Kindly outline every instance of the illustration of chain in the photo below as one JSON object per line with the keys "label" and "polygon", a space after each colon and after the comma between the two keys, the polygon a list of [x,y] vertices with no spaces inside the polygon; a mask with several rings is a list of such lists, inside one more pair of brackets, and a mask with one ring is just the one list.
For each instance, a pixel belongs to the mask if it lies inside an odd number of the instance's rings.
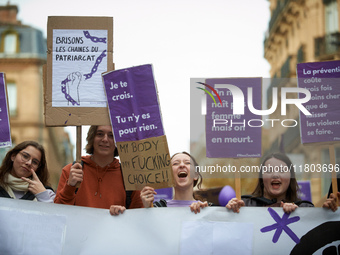
{"label": "illustration of chain", "polygon": [[[93,75],[97,71],[98,67],[102,61],[103,58],[106,57],[106,50],[105,50],[100,54],[102,55],[98,56],[92,68],[90,73],[86,74],[84,74],[85,78],[85,80],[90,79]],[[80,101],[79,103],[71,97],[71,95],[67,93],[66,87],[68,82],[72,81],[67,77],[66,79],[61,82],[61,90],[62,92],[65,96],[66,100],[74,105],[80,105]],[[106,43],[106,37],[101,38],[93,36],[92,37],[88,31],[83,31],[85,37],[95,43]]]}
{"label": "illustration of chain", "polygon": [[66,84],[71,81],[69,78],[66,78],[65,80],[61,82],[62,84],[61,88],[62,92],[65,96],[66,100],[73,104],[74,106],[74,104],[78,105],[80,104],[76,102],[66,91]]}
{"label": "illustration of chain", "polygon": [[89,32],[87,31],[83,31],[84,34],[86,38],[90,39],[91,41],[96,43],[99,42],[106,43],[106,38],[104,37],[105,38],[94,37],[96,36],[91,36]]}
{"label": "illustration of chain", "polygon": [[97,70],[99,65],[102,61],[103,58],[106,57],[106,50],[104,50],[98,58],[97,58],[93,67],[91,70],[91,72],[87,74],[84,74],[85,78],[85,80],[86,80],[92,77],[92,76]]}

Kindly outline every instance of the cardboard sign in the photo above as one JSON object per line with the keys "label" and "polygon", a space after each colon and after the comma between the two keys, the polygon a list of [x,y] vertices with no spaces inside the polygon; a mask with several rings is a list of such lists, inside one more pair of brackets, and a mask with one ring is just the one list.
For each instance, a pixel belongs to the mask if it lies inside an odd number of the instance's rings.
{"label": "cardboard sign", "polygon": [[12,145],[10,129],[10,125],[9,118],[8,109],[7,104],[8,106],[7,93],[5,83],[5,75],[4,73],[0,73],[0,148],[5,147],[11,147]]}
{"label": "cardboard sign", "polygon": [[302,63],[297,65],[298,86],[309,90],[311,94],[311,99],[303,106],[313,115],[305,115],[300,112],[300,124],[301,142],[304,143],[327,142],[339,142],[340,140],[340,89],[339,83],[340,77],[340,61],[330,61],[328,62]]}
{"label": "cardboard sign", "polygon": [[156,188],[164,188],[172,186],[172,170],[170,162],[170,157],[162,122],[155,82],[151,65],[143,65],[109,72],[102,75],[105,88],[114,135],[122,165],[125,187],[128,190],[140,190],[145,186],[150,186]]}
{"label": "cardboard sign", "polygon": [[116,142],[129,141],[135,141],[164,135],[157,93],[151,65],[144,65],[135,67],[113,71],[103,74],[103,78],[109,107],[110,116]]}
{"label": "cardboard sign", "polygon": [[[206,156],[209,158],[238,158],[261,157],[261,126],[263,126],[262,116],[255,115],[248,109],[248,88],[252,88],[253,107],[258,110],[262,110],[261,101],[261,92],[262,78],[226,78],[224,79],[206,79],[205,85],[215,88],[216,93],[212,92],[206,96],[207,100],[206,125]],[[236,86],[243,94],[243,102],[239,94],[224,87],[228,85]],[[235,114],[233,113],[237,106],[244,109],[244,114]],[[206,86],[205,90],[211,91],[210,87]]]}
{"label": "cardboard sign", "polygon": [[45,95],[45,121],[47,126],[82,125],[110,125],[107,107],[105,92],[103,88],[101,74],[109,70],[113,70],[113,62],[112,58],[113,46],[113,17],[48,17],[47,43],[48,49],[46,74]]}
{"label": "cardboard sign", "polygon": [[166,138],[164,135],[159,137],[154,137],[136,141],[118,142],[117,146],[123,171],[124,182],[126,190],[140,190],[145,186],[150,186],[158,189],[173,186],[172,179],[172,171],[170,159]]}

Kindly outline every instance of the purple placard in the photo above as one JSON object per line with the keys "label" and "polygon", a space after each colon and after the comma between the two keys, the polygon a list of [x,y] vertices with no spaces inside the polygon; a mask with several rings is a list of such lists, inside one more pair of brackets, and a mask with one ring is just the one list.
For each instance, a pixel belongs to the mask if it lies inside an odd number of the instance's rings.
{"label": "purple placard", "polygon": [[306,200],[312,202],[311,190],[311,186],[310,181],[297,181],[299,189],[298,193],[298,197],[302,200]]}
{"label": "purple placard", "polygon": [[309,90],[311,94],[311,99],[303,106],[313,115],[304,115],[300,110],[300,125],[301,143],[329,142],[340,141],[340,87],[339,83],[340,79],[340,61],[330,61],[328,62],[302,63],[297,65],[298,86]]}
{"label": "purple placard", "polygon": [[4,73],[0,73],[0,148],[3,147],[8,147],[12,146],[10,131],[9,117],[7,104],[7,100],[5,84],[5,78]]}
{"label": "purple placard", "polygon": [[[262,78],[230,78],[228,79],[207,79],[206,84],[214,88],[220,97],[222,104],[219,101],[217,95],[212,93],[213,97],[207,95],[206,132],[206,156],[209,158],[238,158],[261,157],[261,126],[265,125],[262,120],[262,116],[254,114],[248,108],[247,93],[247,89],[252,87],[253,99],[253,105],[256,110],[261,110],[261,98]],[[220,87],[225,87],[225,85],[233,85],[242,91],[242,93],[232,92],[229,88],[217,88]],[[234,114],[234,110],[241,110],[236,108],[244,108],[244,114]],[[242,102],[242,94],[243,93],[244,97]],[[205,88],[209,91],[209,86]],[[213,100],[214,96],[216,103]],[[235,101],[232,100],[234,96]]]}
{"label": "purple placard", "polygon": [[164,135],[157,94],[151,65],[144,65],[113,71],[102,75],[106,92],[108,103],[111,121],[113,127],[115,139],[116,142],[135,141]]}
{"label": "purple placard", "polygon": [[173,196],[173,188],[171,187],[167,188],[157,189],[154,190],[158,193],[155,195],[154,196],[154,201],[158,201],[162,199],[169,200],[171,200]]}

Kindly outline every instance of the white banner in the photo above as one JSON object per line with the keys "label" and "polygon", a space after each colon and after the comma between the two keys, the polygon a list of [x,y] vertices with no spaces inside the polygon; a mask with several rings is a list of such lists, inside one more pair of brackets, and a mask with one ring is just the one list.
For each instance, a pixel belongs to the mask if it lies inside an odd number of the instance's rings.
{"label": "white banner", "polygon": [[282,208],[259,208],[249,207],[242,208],[239,214],[228,211],[223,207],[215,207],[205,208],[198,214],[191,213],[189,208],[163,208],[133,209],[125,211],[123,215],[111,216],[108,210],[74,206],[43,203],[0,198],[0,254],[32,254],[36,255],[57,254],[87,254],[91,255],[110,254],[205,254],[321,254],[326,249],[330,251],[338,249],[340,242],[340,214],[339,209],[336,213],[322,208],[298,208],[293,214],[284,214]]}

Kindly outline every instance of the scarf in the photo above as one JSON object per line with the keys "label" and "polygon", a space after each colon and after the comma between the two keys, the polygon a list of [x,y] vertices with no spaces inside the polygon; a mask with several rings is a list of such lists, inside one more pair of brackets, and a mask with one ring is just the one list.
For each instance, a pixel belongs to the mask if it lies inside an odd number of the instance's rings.
{"label": "scarf", "polygon": [[[20,178],[17,178],[10,174],[7,174],[6,178],[5,176],[5,183],[7,184],[5,188],[6,191],[9,195],[10,196],[15,199],[16,198],[13,191],[18,191],[27,192],[29,184],[25,181]],[[36,198],[33,200],[36,201]]]}

